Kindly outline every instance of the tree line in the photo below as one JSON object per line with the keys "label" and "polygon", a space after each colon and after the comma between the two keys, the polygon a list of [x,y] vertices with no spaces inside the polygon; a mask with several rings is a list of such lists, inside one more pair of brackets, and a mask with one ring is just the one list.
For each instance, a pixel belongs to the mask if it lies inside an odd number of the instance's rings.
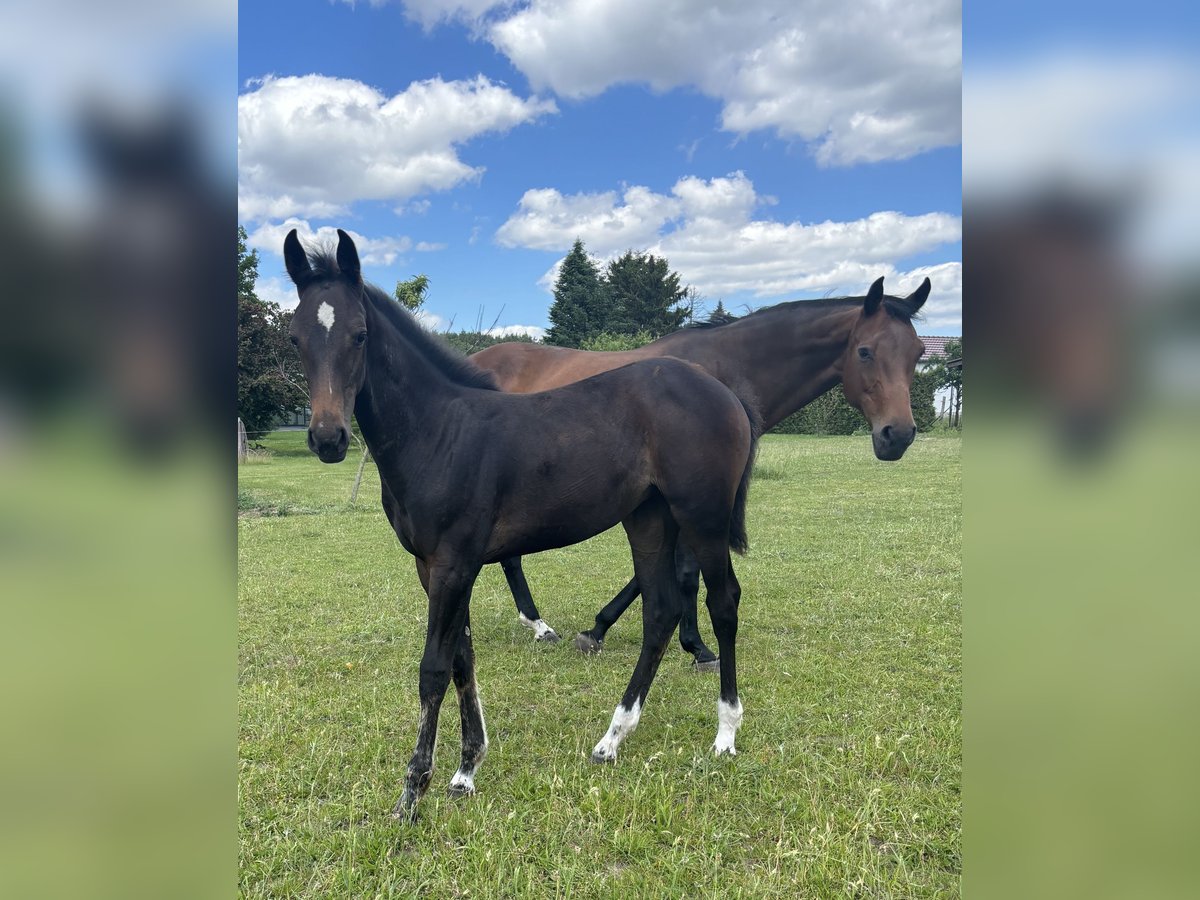
{"label": "tree line", "polygon": [[[588,350],[625,350],[637,348],[683,327],[697,315],[698,295],[665,260],[648,252],[630,250],[601,267],[587,253],[582,240],[577,238],[561,265],[555,281],[545,344]],[[292,313],[258,297],[254,290],[258,274],[259,252],[247,250],[245,229],[238,227],[238,414],[253,437],[273,428],[284,416],[307,405],[307,390],[297,354],[287,338]],[[863,415],[846,402],[840,389],[833,389],[771,429],[778,433],[849,434],[870,429]],[[929,430],[935,423],[934,393],[941,387],[951,387],[956,398],[962,398],[962,363],[952,370],[939,358],[929,369],[914,376],[911,393],[914,418],[920,431]],[[448,331],[441,336],[461,353],[470,354],[499,342],[533,340],[525,335],[495,336],[478,326],[473,330]],[[416,314],[423,307],[429,291],[429,278],[422,274],[397,283],[394,294],[397,301]],[[707,321],[723,323],[737,320],[719,301]],[[961,359],[961,342],[946,345],[949,356]]]}

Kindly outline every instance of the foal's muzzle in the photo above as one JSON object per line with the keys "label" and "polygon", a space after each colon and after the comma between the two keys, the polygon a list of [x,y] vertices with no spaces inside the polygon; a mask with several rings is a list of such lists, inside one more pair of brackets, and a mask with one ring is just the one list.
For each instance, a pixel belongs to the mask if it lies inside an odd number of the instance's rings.
{"label": "foal's muzzle", "polygon": [[310,427],[307,436],[308,448],[317,455],[322,462],[329,463],[337,463],[344,460],[349,443],[349,433],[343,425],[330,426],[322,422]]}
{"label": "foal's muzzle", "polygon": [[872,434],[874,451],[878,459],[886,461],[894,461],[900,459],[914,440],[917,430],[915,425],[905,426],[887,425]]}

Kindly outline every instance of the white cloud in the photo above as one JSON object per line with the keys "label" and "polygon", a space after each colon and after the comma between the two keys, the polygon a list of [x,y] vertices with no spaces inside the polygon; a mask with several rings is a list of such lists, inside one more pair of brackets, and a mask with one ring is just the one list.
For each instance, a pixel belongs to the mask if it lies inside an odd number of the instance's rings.
{"label": "white cloud", "polygon": [[421,241],[416,243],[415,247],[413,249],[417,252],[434,252],[444,250],[449,245],[442,243]]}
{"label": "white cloud", "polygon": [[904,296],[916,289],[925,278],[929,278],[933,287],[920,315],[921,321],[916,323],[919,332],[929,328],[945,329],[950,327],[962,335],[962,262],[950,262],[938,265],[921,267],[890,277],[885,276],[885,292],[897,296]]}
{"label": "white cloud", "polygon": [[406,15],[428,27],[450,20],[462,21],[509,58],[537,90],[548,89],[572,99],[594,96],[619,83],[642,83],[658,91],[691,86],[722,102],[721,128],[741,135],[763,129],[809,144],[820,164],[839,165],[905,158],[935,147],[957,145],[961,140],[961,0],[928,0],[918,3],[867,0],[850,5],[838,0],[716,0],[700,5],[691,0],[498,0],[402,0]]}
{"label": "white cloud", "polygon": [[394,207],[393,211],[396,215],[401,216],[408,214],[423,215],[431,208],[431,201],[428,199],[421,199]]}
{"label": "white cloud", "polygon": [[[615,193],[564,195],[551,188],[527,192],[513,216],[500,229],[496,237],[503,245],[566,251],[578,235],[589,249],[607,258],[633,246],[666,257],[687,283],[711,298],[743,293],[778,298],[800,292],[849,293],[860,289],[881,275],[896,275],[896,262],[961,240],[961,218],[941,212],[912,216],[885,210],[855,221],[806,223],[753,218],[754,210],[770,200],[757,195],[751,182],[741,172],[707,181],[692,177],[681,178],[667,195],[657,194],[644,187],[628,187],[620,200]],[[538,281],[549,290],[557,275],[557,264]]]}
{"label": "white cloud", "polygon": [[450,321],[436,313],[426,309],[419,309],[414,313],[414,317],[423,327],[432,332],[445,332],[450,325]]}
{"label": "white cloud", "polygon": [[[928,149],[960,143],[961,4],[955,0],[907,4],[877,0],[849,5],[837,0],[721,0],[698,7],[692,0],[533,0],[526,5],[498,8],[484,27],[489,38],[537,88],[574,98],[596,95],[618,83],[644,83],[659,91],[691,85],[722,102],[721,128],[741,134],[763,129],[811,144],[819,162],[835,165],[905,158]],[[459,0],[406,0],[408,13],[427,23],[451,16],[479,17],[481,3],[465,4]]]}
{"label": "white cloud", "polygon": [[643,245],[654,239],[663,225],[679,213],[679,202],[673,198],[655,194],[645,187],[626,187],[620,203],[615,192],[566,196],[554,189],[536,189],[527,191],[519,201],[518,211],[497,230],[496,238],[503,246],[553,250],[571,244],[577,236],[593,251],[605,254],[624,248]]}
{"label": "white cloud", "polygon": [[255,294],[262,300],[272,302],[286,310],[295,308],[298,304],[299,298],[294,285],[286,275],[278,276],[260,276],[255,283]]}
{"label": "white cloud", "polygon": [[[281,257],[284,240],[289,231],[295,228],[303,244],[309,247],[326,246],[335,247],[338,241],[337,230],[334,226],[323,226],[314,230],[308,221],[292,217],[281,223],[265,223],[248,234],[247,242],[250,247]],[[353,238],[362,264],[366,266],[390,266],[397,258],[413,249],[413,241],[406,236],[369,238],[349,229],[344,229]]]}
{"label": "white cloud", "polygon": [[472,80],[446,82],[438,78],[411,84],[405,91],[390,97],[361,82],[312,74],[298,77],[267,77],[255,82],[255,89],[238,97],[239,218],[249,222],[292,215],[327,217],[345,213],[351,203],[361,200],[405,200],[421,192],[444,190],[482,175],[483,170],[459,159],[456,146],[487,132],[502,132],[557,110],[552,101],[521,97],[481,76]]}
{"label": "white cloud", "polygon": [[526,325],[510,325],[488,329],[486,333],[491,336],[502,337],[517,335],[523,335],[531,337],[535,340],[540,341],[545,337],[546,329],[540,326]]}

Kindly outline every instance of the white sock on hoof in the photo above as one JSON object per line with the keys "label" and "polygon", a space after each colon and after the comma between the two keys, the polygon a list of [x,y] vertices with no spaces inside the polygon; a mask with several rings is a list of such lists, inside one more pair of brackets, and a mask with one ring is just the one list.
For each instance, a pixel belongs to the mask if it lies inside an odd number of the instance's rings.
{"label": "white sock on hoof", "polygon": [[736,733],[742,722],[743,710],[739,697],[735,704],[729,704],[722,700],[718,700],[718,719],[719,725],[717,734],[713,747],[715,755],[729,754],[736,755],[735,742]]}
{"label": "white sock on hoof", "polygon": [[641,711],[640,701],[635,700],[632,709],[626,709],[621,703],[617,706],[610,726],[605,735],[596,746],[593,752],[593,757],[598,759],[611,760],[616,758],[619,745],[637,726]]}
{"label": "white sock on hoof", "polygon": [[553,633],[553,629],[541,619],[531,620],[523,614],[519,614],[519,619],[522,625],[533,630],[535,634],[535,639],[540,640],[547,634]]}
{"label": "white sock on hoof", "polygon": [[467,771],[459,769],[452,778],[450,785],[451,789],[464,793],[475,793],[474,775],[476,770],[474,769]]}

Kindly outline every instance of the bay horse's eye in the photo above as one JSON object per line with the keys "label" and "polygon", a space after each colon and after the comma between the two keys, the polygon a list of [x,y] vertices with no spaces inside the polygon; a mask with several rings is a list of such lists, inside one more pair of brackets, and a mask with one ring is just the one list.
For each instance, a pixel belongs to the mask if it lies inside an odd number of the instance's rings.
{"label": "bay horse's eye", "polygon": [[355,342],[357,346],[362,346],[366,342],[367,338],[367,333],[365,330],[358,333],[355,338]]}
{"label": "bay horse's eye", "polygon": [[293,346],[298,347],[299,342],[297,336],[291,334],[289,337],[290,342]]}
{"label": "bay horse's eye", "polygon": [[865,361],[871,359],[872,354],[870,349],[866,347],[859,347],[858,352],[859,358]]}

